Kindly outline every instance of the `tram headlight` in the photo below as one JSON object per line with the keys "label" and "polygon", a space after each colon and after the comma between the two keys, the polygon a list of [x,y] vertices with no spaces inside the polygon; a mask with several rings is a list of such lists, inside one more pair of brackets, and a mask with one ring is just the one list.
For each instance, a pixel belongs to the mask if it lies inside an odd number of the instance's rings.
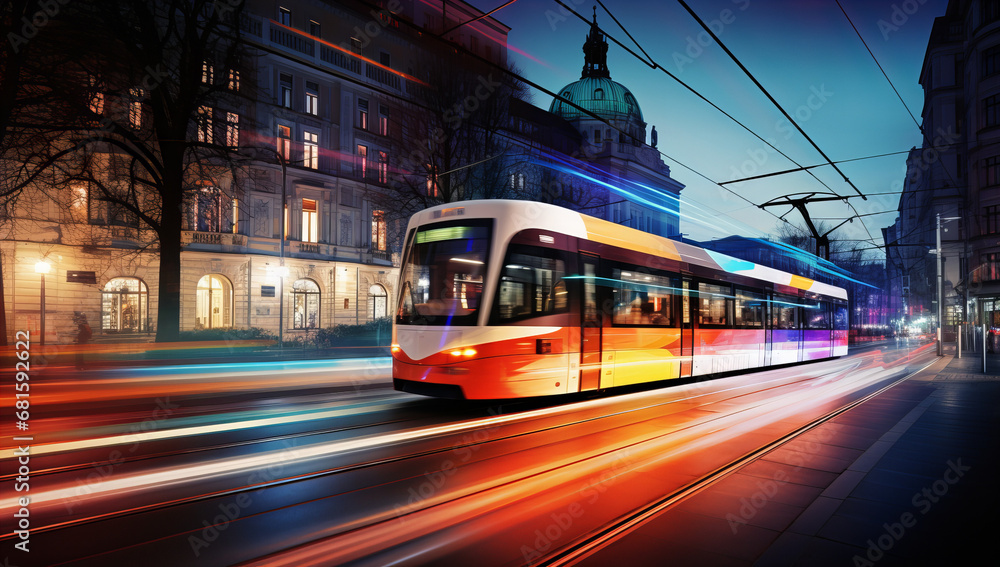
{"label": "tram headlight", "polygon": [[471,357],[477,354],[476,350],[472,348],[468,348],[464,349],[454,349],[449,353],[454,357]]}

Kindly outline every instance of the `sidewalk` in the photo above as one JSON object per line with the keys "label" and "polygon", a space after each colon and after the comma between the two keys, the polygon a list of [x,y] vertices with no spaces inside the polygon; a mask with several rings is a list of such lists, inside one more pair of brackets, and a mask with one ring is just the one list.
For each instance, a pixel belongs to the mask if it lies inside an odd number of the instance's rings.
{"label": "sidewalk", "polygon": [[[997,473],[1000,456],[1000,373],[983,375],[981,358],[967,356],[959,359],[947,354],[920,374],[783,445],[669,509],[580,563],[584,565],[785,566],[989,565],[995,563],[995,513],[1000,507]],[[1000,369],[1000,356],[991,355],[988,367],[993,373]]]}

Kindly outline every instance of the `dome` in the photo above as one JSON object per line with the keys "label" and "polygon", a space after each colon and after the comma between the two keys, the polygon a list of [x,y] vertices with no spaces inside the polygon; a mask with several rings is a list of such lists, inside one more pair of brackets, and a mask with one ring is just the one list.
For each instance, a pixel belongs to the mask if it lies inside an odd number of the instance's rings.
{"label": "dome", "polygon": [[[641,110],[633,94],[625,87],[607,77],[597,76],[586,76],[564,87],[558,92],[559,96],[588,111],[606,120],[613,121],[617,120],[643,122]],[[555,98],[548,111],[569,121],[594,118],[559,98]]]}
{"label": "dome", "polygon": [[627,88],[611,79],[607,64],[608,44],[597,23],[595,6],[593,20],[590,31],[583,46],[585,62],[580,80],[570,84],[561,89],[551,105],[549,111],[569,121],[584,119],[593,119],[593,116],[581,111],[578,106],[606,121],[621,121],[645,127],[640,108],[634,96]]}

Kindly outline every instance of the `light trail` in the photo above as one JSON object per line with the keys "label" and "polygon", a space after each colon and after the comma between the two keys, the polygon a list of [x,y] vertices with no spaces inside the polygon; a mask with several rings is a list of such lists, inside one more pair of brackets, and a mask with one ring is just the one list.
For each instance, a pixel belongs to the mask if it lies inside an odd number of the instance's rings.
{"label": "light trail", "polygon": [[[515,414],[481,418],[449,424],[390,433],[375,434],[353,439],[296,447],[291,462],[298,463],[453,434],[575,412],[650,400],[654,403],[629,409],[598,413],[597,419],[672,403],[680,403],[707,396],[714,396],[745,390],[749,393],[817,378],[807,377],[783,369],[734,377],[735,383],[725,388],[711,388],[722,384],[700,383],[686,384],[667,391],[651,390],[533,410]],[[88,485],[87,499],[111,493],[120,495],[156,487],[171,486],[257,470],[273,465],[277,456],[288,465],[287,448],[254,455],[220,459],[179,469],[170,467],[151,472],[130,474]],[[286,416],[123,435],[98,439],[66,442],[31,448],[34,455],[136,443],[145,441],[187,437],[204,434],[292,423],[305,419],[320,419],[351,414],[352,410],[337,409],[317,412],[306,416]],[[81,499],[76,486],[37,492],[32,495],[33,504],[53,503],[66,498]],[[854,359],[837,360],[823,368],[825,374],[842,374],[860,363]],[[13,510],[17,504],[17,498],[0,499],[0,509]],[[665,394],[677,394],[666,401],[658,400]],[[860,374],[847,381],[853,383],[862,378]],[[764,380],[759,379],[767,374],[775,377]],[[816,390],[810,389],[810,396],[815,395]]]}

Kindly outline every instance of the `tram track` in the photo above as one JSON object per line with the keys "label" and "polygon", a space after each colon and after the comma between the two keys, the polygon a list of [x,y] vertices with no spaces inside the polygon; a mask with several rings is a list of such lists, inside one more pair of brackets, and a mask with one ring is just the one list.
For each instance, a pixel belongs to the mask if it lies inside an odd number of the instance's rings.
{"label": "tram track", "polygon": [[[698,382],[680,386],[695,390],[693,394],[646,403],[612,412],[602,411],[602,407],[616,405],[629,398],[647,393],[620,394],[564,404],[517,411],[517,407],[535,405],[525,401],[505,403],[495,416],[435,425],[374,436],[363,436],[361,446],[351,447],[358,439],[348,439],[329,442],[344,447],[344,452],[362,449],[375,449],[399,442],[420,442],[450,435],[459,435],[500,425],[515,426],[540,419],[553,418],[557,420],[565,415],[588,410],[595,412],[578,419],[559,421],[544,427],[523,427],[505,435],[491,436],[488,440],[438,444],[435,448],[400,453],[391,457],[351,463],[347,465],[287,476],[264,483],[236,486],[226,490],[209,491],[106,513],[91,515],[37,527],[33,531],[42,532],[74,527],[109,519],[156,511],[176,506],[236,495],[265,488],[281,487],[314,479],[442,454],[462,449],[478,450],[481,446],[581,425],[643,412],[649,412],[673,404],[687,403],[700,398],[709,398],[714,402],[815,380],[815,377],[789,379],[784,377],[722,389],[703,386],[712,382]],[[123,462],[136,463],[202,453],[208,454],[233,448],[277,442],[291,442],[295,440],[352,431],[357,431],[406,422],[413,419],[399,419],[254,439],[137,456]],[[32,472],[36,476],[64,474],[89,470],[103,463],[82,463]],[[417,405],[441,405],[441,400],[418,400]],[[338,449],[328,449],[325,454],[338,454]],[[677,391],[668,389],[660,392],[667,395]],[[5,534],[0,540],[10,539],[13,534]],[[852,363],[836,371],[842,373]],[[315,443],[310,446],[321,446],[326,443]],[[309,446],[295,446],[300,450]]]}
{"label": "tram track", "polygon": [[731,475],[743,467],[814,429],[878,396],[915,376],[937,362],[936,359],[882,387],[809,422],[765,445],[744,455],[638,510],[605,526],[597,532],[585,535],[535,564],[547,567],[562,567],[572,565],[616,541],[664,511]]}
{"label": "tram track", "polygon": [[[783,387],[802,392],[866,373],[882,364],[865,356],[831,361],[818,373],[758,373],[600,397],[539,406],[525,400],[498,405],[464,404],[467,411],[491,411],[488,417],[441,422],[419,427],[364,435],[365,424],[340,429],[348,438],[299,446],[295,439],[315,439],[316,431],[269,437],[279,444],[294,444],[295,459],[282,462],[282,475],[254,483],[254,469],[238,460],[265,457],[252,466],[265,466],[268,453],[281,460],[280,450],[215,460],[229,468],[199,475],[189,469],[212,463],[196,462],[182,468],[167,466],[126,473],[122,477],[161,472],[173,487],[163,492],[147,481],[124,489],[127,499],[114,491],[75,503],[80,517],[44,517],[40,513],[31,533],[57,540],[65,533],[102,533],[117,526],[158,525],[162,518],[185,519],[166,534],[156,530],[157,540],[135,540],[124,548],[94,548],[83,557],[95,564],[119,559],[167,539],[183,540],[204,526],[196,523],[239,501],[255,503],[253,508],[239,508],[251,526],[262,521],[271,526],[283,525],[281,519],[321,509],[333,514],[316,528],[321,542],[330,539],[354,546],[355,538],[385,533],[392,542],[409,530],[435,524],[425,519],[447,517],[456,510],[475,515],[484,501],[499,506],[513,498],[519,499],[563,478],[566,486],[578,485],[573,471],[590,470],[589,479],[602,473],[597,461],[614,460],[621,447],[590,445],[580,452],[558,448],[565,441],[595,435],[631,437],[640,453],[642,445],[677,436],[673,446],[685,451],[682,439],[697,440],[702,433],[742,423],[783,404]],[[398,503],[406,502],[405,491],[421,485],[442,464],[462,452],[477,456],[463,465],[463,474],[451,478],[446,490],[413,506],[403,504],[408,519],[400,524]],[[646,436],[640,433],[647,421],[696,409],[693,418]],[[162,453],[164,457],[196,453],[216,455],[222,446],[247,447],[263,441],[259,439]],[[350,503],[364,503],[364,513],[342,515],[338,510],[350,510]],[[60,500],[39,494],[33,505],[57,505]],[[414,400],[418,408],[440,407],[440,400]],[[408,420],[379,420],[397,427]],[[265,553],[281,554],[282,547],[267,547]],[[530,466],[506,466],[502,463],[537,463]],[[270,545],[282,546],[278,533]],[[551,460],[536,460],[528,454],[543,456]]]}

